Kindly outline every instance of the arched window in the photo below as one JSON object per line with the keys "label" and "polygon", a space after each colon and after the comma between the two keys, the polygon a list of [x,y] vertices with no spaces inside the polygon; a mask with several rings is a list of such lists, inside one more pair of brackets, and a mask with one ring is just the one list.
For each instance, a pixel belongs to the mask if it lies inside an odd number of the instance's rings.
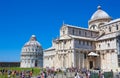
{"label": "arched window", "polygon": [[32,48],[32,51],[34,51],[34,48]]}
{"label": "arched window", "polygon": [[28,51],[30,51],[30,48],[28,48]]}
{"label": "arched window", "polygon": [[35,49],[36,51],[37,53],[37,49]]}
{"label": "arched window", "polygon": [[33,63],[33,60],[30,61]]}
{"label": "arched window", "polygon": [[83,42],[83,45],[85,45],[85,41],[81,41]]}
{"label": "arched window", "polygon": [[64,41],[64,46],[66,43],[66,41]]}
{"label": "arched window", "polygon": [[74,36],[74,28],[72,31],[72,32]]}
{"label": "arched window", "polygon": [[111,27],[109,27],[109,32],[111,32]]}
{"label": "arched window", "polygon": [[79,40],[79,44],[81,44],[81,40]]}
{"label": "arched window", "polygon": [[86,31],[85,33],[85,37],[87,35]]}
{"label": "arched window", "polygon": [[96,25],[92,25],[90,28],[90,29],[94,29],[92,30],[96,29],[97,26]]}
{"label": "arched window", "polygon": [[98,26],[99,29],[101,26],[102,25],[105,23],[100,23]]}
{"label": "arched window", "polygon": [[81,35],[81,31],[79,31],[79,35]]}
{"label": "arched window", "polygon": [[91,36],[93,36],[93,33],[91,31]]}
{"label": "arched window", "polygon": [[99,45],[99,49],[101,47],[100,43]]}
{"label": "arched window", "polygon": [[110,43],[108,43],[108,47],[110,47]]}
{"label": "arched window", "polygon": [[116,23],[116,30],[118,30],[118,25]]}
{"label": "arched window", "polygon": [[65,31],[63,29],[63,34],[65,34]]}

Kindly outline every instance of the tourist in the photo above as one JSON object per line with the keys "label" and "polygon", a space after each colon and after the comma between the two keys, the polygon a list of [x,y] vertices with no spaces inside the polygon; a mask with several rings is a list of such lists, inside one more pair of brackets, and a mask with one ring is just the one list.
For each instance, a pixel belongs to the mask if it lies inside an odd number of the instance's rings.
{"label": "tourist", "polygon": [[33,72],[32,71],[28,72],[30,73],[30,77],[32,77]]}
{"label": "tourist", "polygon": [[9,69],[8,74],[8,78],[10,78],[11,72]]}
{"label": "tourist", "polygon": [[91,76],[89,69],[86,73],[86,78],[90,78],[90,74]]}
{"label": "tourist", "polygon": [[15,73],[16,72],[12,71],[12,78],[15,78]]}
{"label": "tourist", "polygon": [[22,78],[25,78],[25,74],[26,73],[22,72]]}
{"label": "tourist", "polygon": [[40,73],[37,78],[41,78],[41,77]]}
{"label": "tourist", "polygon": [[102,73],[101,78],[104,78],[104,73]]}
{"label": "tourist", "polygon": [[48,73],[44,72],[44,78],[47,78],[47,74]]}
{"label": "tourist", "polygon": [[75,77],[73,78],[80,78],[78,71],[76,74],[75,72]]}
{"label": "tourist", "polygon": [[19,78],[19,71],[16,71],[16,77]]}
{"label": "tourist", "polygon": [[41,76],[41,78],[44,78],[44,73],[42,71]]}
{"label": "tourist", "polygon": [[22,78],[22,72],[20,72],[20,78]]}
{"label": "tourist", "polygon": [[101,78],[102,74],[101,75],[101,71],[99,71],[99,75],[98,73],[99,78]]}

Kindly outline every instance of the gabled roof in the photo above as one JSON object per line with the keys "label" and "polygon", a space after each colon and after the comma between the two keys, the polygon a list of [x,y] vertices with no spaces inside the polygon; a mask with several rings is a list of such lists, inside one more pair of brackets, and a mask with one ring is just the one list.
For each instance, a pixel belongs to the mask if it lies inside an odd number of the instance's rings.
{"label": "gabled roof", "polygon": [[98,32],[99,31],[88,29],[89,28],[85,28],[77,26],[66,24],[65,24],[61,27],[68,27],[75,28],[88,31]]}
{"label": "gabled roof", "polygon": [[47,49],[43,51],[45,52],[46,51],[55,50],[55,48],[53,46]]}
{"label": "gabled roof", "polygon": [[83,39],[84,40],[88,40],[95,41],[95,38],[85,37],[80,36],[70,35],[72,38]]}
{"label": "gabled roof", "polygon": [[116,37],[118,35],[116,33],[118,32],[113,32],[115,33],[111,33],[104,35],[97,39],[98,40],[103,40]]}

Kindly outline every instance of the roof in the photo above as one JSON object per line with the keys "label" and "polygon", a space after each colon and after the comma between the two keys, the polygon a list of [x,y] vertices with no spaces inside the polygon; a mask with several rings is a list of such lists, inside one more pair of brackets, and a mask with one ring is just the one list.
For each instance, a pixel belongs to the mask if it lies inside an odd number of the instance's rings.
{"label": "roof", "polygon": [[87,55],[90,56],[99,56],[97,53],[91,52]]}
{"label": "roof", "polygon": [[99,31],[88,29],[89,28],[78,27],[80,26],[75,26],[67,24],[64,24],[64,26],[76,28],[88,31],[98,32]]}
{"label": "roof", "polygon": [[120,18],[113,20],[106,24],[109,24],[120,21]]}
{"label": "roof", "polygon": [[57,54],[55,53],[57,52],[53,51],[46,50],[46,52],[44,52],[44,57],[47,56],[51,56]]}
{"label": "roof", "polygon": [[101,9],[101,6],[98,6],[98,10],[92,15],[91,20],[101,19],[106,18],[111,18],[106,12]]}
{"label": "roof", "polygon": [[41,46],[41,45],[37,40],[36,36],[34,35],[32,35],[29,41],[25,43],[24,47],[31,46]]}
{"label": "roof", "polygon": [[72,37],[68,35],[63,35],[65,36],[60,36],[59,40],[71,39]]}
{"label": "roof", "polygon": [[111,33],[104,35],[97,39],[98,40],[102,40],[112,38],[116,37],[117,33],[116,35],[116,32],[112,33]]}
{"label": "roof", "polygon": [[43,51],[49,51],[47,50],[51,51],[49,50],[54,50],[55,48],[53,46]]}
{"label": "roof", "polygon": [[94,41],[95,39],[96,38],[84,37],[79,36],[69,35],[73,38],[76,38],[85,40],[89,40]]}
{"label": "roof", "polygon": [[88,40],[95,41],[95,38],[85,37],[72,35],[66,35],[61,37],[57,40],[63,40],[75,38],[78,39]]}

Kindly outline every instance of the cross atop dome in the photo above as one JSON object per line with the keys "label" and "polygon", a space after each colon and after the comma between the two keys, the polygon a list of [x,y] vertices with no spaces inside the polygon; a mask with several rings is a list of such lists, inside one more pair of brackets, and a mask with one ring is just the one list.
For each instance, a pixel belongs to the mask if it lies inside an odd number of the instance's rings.
{"label": "cross atop dome", "polygon": [[100,4],[97,8],[98,10],[102,8],[101,7]]}
{"label": "cross atop dome", "polygon": [[30,41],[36,41],[37,40],[35,35],[32,35],[30,39]]}
{"label": "cross atop dome", "polygon": [[37,37],[34,35],[32,35],[32,37]]}

